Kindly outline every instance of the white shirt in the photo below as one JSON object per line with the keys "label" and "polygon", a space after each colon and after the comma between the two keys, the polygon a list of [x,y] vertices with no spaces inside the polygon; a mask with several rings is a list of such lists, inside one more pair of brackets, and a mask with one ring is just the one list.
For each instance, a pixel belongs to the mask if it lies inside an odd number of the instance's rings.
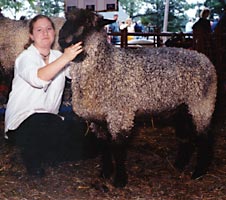
{"label": "white shirt", "polygon": [[194,23],[190,21],[186,24],[185,28],[185,32],[192,32],[193,31],[192,27]]}
{"label": "white shirt", "polygon": [[[27,118],[31,115],[35,113],[52,113],[56,114],[58,113],[62,98],[62,96],[65,84],[65,76],[69,77],[69,67],[65,67],[53,80],[49,81],[45,81],[40,79],[37,75],[38,69],[46,65],[39,52],[33,44],[28,49],[23,51],[17,58],[15,62],[14,75],[11,92],[10,92],[5,114],[5,133],[9,130],[14,130]],[[49,62],[52,62],[62,55],[61,51],[56,50],[50,50]],[[6,139],[8,137],[5,135]]]}

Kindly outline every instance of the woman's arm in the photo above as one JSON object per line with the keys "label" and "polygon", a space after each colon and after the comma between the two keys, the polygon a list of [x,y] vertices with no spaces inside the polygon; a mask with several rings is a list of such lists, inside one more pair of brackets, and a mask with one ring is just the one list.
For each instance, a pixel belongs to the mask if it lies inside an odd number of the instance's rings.
{"label": "woman's arm", "polygon": [[43,67],[38,70],[38,77],[43,80],[48,81],[52,80],[64,67],[67,63],[71,61],[79,54],[83,51],[81,42],[80,42],[65,49],[64,52],[59,58]]}

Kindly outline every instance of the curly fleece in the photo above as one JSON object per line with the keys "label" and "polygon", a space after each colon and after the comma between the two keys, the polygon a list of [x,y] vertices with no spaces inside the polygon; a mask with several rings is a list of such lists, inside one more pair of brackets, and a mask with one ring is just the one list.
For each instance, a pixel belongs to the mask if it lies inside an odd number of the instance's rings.
{"label": "curly fleece", "polygon": [[[7,18],[1,18],[0,21],[0,63],[2,67],[6,70],[10,70],[14,67],[14,63],[16,59],[16,58],[24,49],[24,45],[28,42],[29,36],[29,20],[14,20]],[[59,30],[62,26],[65,21],[65,19],[57,17],[53,17],[50,19],[52,19],[55,25],[56,31],[56,41],[58,40],[58,34]],[[54,49],[60,49],[58,44],[57,41],[54,46]]]}
{"label": "curly fleece", "polygon": [[[91,121],[102,121],[107,122],[109,132],[111,133],[113,139],[116,139],[119,133],[129,132],[134,125],[134,119],[137,113],[150,113],[150,115],[155,115],[164,111],[170,111],[182,104],[187,105],[189,112],[192,116],[198,134],[203,133],[210,123],[215,106],[217,86],[217,78],[214,66],[205,55],[192,50],[187,50],[180,48],[172,48],[168,47],[156,48],[148,48],[126,49],[118,48],[108,43],[106,33],[104,29],[98,30],[96,22],[90,23],[82,23],[75,20],[82,18],[76,16],[80,14],[78,10],[70,22],[71,28],[75,23],[78,29],[73,32],[82,40],[84,45],[85,59],[80,62],[73,62],[71,71],[72,79],[72,102],[74,111],[80,116]],[[70,38],[73,33],[68,33],[63,26],[64,38]],[[92,21],[96,20],[96,14],[93,14]],[[82,34],[78,36],[78,30]],[[82,28],[77,25],[81,24]]]}

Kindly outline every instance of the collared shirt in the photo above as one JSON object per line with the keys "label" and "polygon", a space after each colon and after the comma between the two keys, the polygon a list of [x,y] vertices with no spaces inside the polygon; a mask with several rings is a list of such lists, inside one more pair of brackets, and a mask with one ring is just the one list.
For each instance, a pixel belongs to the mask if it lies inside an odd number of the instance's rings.
{"label": "collared shirt", "polygon": [[[69,77],[69,67],[65,67],[55,78],[50,81],[45,81],[40,79],[37,75],[38,69],[46,65],[39,52],[33,44],[28,49],[23,51],[17,58],[15,62],[14,75],[11,92],[10,92],[5,114],[5,133],[9,130],[14,130],[27,118],[31,115],[35,113],[52,113],[57,114],[62,100],[62,96],[64,88],[65,82],[65,76]],[[52,62],[62,55],[61,51],[56,50],[50,50],[49,62]],[[6,139],[8,137],[5,135]]]}
{"label": "collared shirt", "polygon": [[[114,33],[120,32],[120,27],[118,22],[115,22],[109,25],[109,32]],[[111,42],[112,44],[116,44],[120,43],[120,37],[118,36],[112,36],[111,38]]]}

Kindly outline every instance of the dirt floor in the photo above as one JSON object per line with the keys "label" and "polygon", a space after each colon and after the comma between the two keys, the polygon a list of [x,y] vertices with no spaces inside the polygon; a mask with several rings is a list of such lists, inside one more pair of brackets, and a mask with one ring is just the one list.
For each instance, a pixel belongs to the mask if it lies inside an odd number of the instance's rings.
{"label": "dirt floor", "polygon": [[[100,155],[89,159],[69,161],[62,162],[56,166],[45,165],[46,176],[42,178],[37,178],[27,175],[18,150],[15,146],[10,145],[3,139],[4,117],[0,111],[0,200],[115,200],[215,200],[226,200],[226,92],[220,102],[220,107],[217,109],[221,111],[217,116],[214,131],[215,135],[214,158],[207,174],[197,180],[191,180],[190,178],[195,162],[195,155],[183,173],[179,172],[173,167],[177,146],[177,142],[174,133],[174,129],[169,126],[158,126],[154,118],[154,127],[146,124],[140,127],[134,139],[130,144],[126,163],[129,177],[128,182],[125,188],[120,189],[112,187],[112,180],[106,180],[99,177],[100,171]],[[0,65],[0,110],[2,104],[6,103],[12,76],[10,72],[6,75],[1,71],[2,67]],[[65,100],[70,99],[70,89],[65,95]],[[71,88],[69,83],[67,88]]]}
{"label": "dirt floor", "polygon": [[[176,140],[174,136],[174,129],[171,127],[162,127],[154,128],[151,126],[141,126],[137,135],[129,147],[128,157],[126,165],[128,170],[129,178],[127,186],[122,189],[117,189],[112,186],[112,180],[106,180],[99,178],[100,168],[100,155],[90,159],[63,162],[54,167],[46,166],[46,176],[42,178],[36,178],[28,176],[22,162],[17,148],[6,143],[2,137],[0,137],[0,200],[96,200],[110,200],[114,199],[123,200],[181,200],[194,200],[198,199],[209,200],[221,200],[226,199],[226,108],[217,121],[217,125],[214,131],[216,136],[215,149],[215,157],[207,175],[197,180],[191,180],[190,178],[195,162],[194,157],[191,163],[183,173],[178,172],[172,165],[174,161],[176,152]],[[0,131],[2,134],[4,125],[3,120],[3,116],[1,116],[1,122]]]}

